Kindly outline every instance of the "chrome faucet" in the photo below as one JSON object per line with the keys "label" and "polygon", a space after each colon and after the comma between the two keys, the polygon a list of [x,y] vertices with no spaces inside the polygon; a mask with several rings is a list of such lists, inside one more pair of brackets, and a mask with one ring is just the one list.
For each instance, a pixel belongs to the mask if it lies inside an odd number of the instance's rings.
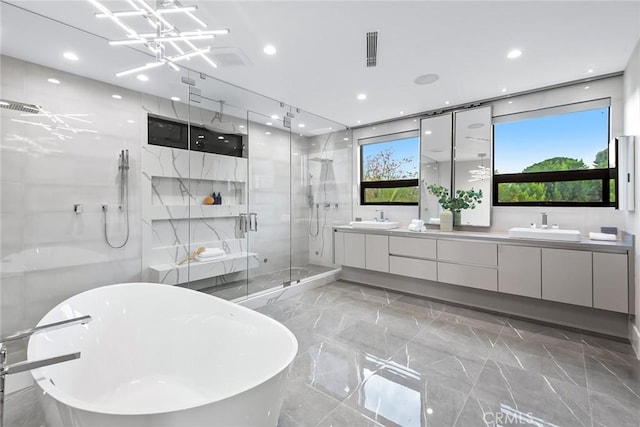
{"label": "chrome faucet", "polygon": [[542,219],[541,228],[547,228],[548,226],[548,216],[546,212],[543,212],[542,215]]}
{"label": "chrome faucet", "polygon": [[11,365],[7,364],[7,352],[6,343],[30,337],[32,335],[43,332],[56,330],[68,326],[78,324],[85,324],[91,321],[91,316],[87,315],[80,317],[74,318],[36,327],[4,336],[0,338],[0,427],[3,427],[4,409],[5,381],[6,375],[18,373],[63,362],[80,358],[81,353],[79,352],[33,361],[25,361],[17,363]]}
{"label": "chrome faucet", "polygon": [[380,222],[384,222],[385,221],[384,212],[383,210],[377,209],[376,212],[380,212],[380,214],[379,218],[376,218],[376,221]]}

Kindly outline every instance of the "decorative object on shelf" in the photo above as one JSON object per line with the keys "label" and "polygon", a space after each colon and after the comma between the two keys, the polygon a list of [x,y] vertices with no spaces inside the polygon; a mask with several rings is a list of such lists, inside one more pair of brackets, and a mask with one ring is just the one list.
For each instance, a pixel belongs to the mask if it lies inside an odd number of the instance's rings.
{"label": "decorative object on shelf", "polygon": [[175,264],[179,266],[183,264],[188,261],[193,260],[194,260],[201,254],[206,251],[206,247],[198,247],[196,250]]}
{"label": "decorative object on shelf", "polygon": [[[115,24],[126,32],[126,38],[121,40],[110,40],[109,44],[113,46],[124,45],[144,45],[151,53],[155,60],[138,67],[116,73],[117,78],[166,65],[174,70],[179,70],[177,62],[187,60],[196,56],[202,58],[214,68],[218,66],[207,55],[211,50],[211,46],[198,47],[192,41],[210,40],[220,35],[229,35],[229,29],[205,30],[198,28],[187,31],[180,31],[175,24],[168,19],[168,15],[181,15],[191,18],[199,27],[206,28],[207,24],[193,14],[197,10],[197,6],[183,6],[176,0],[158,3],[157,7],[153,7],[144,0],[129,0],[132,9],[128,10],[113,11],[97,0],[87,0],[100,11],[94,15],[98,18],[108,18]],[[132,16],[142,17],[151,28],[135,28],[126,20]]]}
{"label": "decorative object on shelf", "polygon": [[220,205],[222,204],[222,197],[220,192],[218,192],[217,197],[214,192],[214,194],[215,204]]}
{"label": "decorative object on shelf", "polygon": [[476,192],[473,188],[469,190],[457,190],[454,197],[449,195],[449,190],[442,186],[433,184],[427,187],[428,191],[435,196],[438,197],[438,201],[443,209],[440,216],[440,231],[453,231],[454,216],[455,214],[458,224],[460,221],[460,214],[463,209],[475,209],[476,205],[482,203],[481,199],[483,196],[482,189]]}
{"label": "decorative object on shelf", "polygon": [[211,205],[215,204],[215,200],[214,197],[210,196],[206,196],[203,201],[203,204],[206,205]]}

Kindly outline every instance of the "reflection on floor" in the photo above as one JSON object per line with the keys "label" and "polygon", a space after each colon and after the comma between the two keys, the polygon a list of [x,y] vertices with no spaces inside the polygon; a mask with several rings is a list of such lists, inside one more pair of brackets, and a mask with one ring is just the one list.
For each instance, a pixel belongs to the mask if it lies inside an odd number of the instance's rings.
{"label": "reflection on floor", "polygon": [[[530,425],[541,427],[556,426],[637,427],[640,419],[640,364],[627,344],[570,331],[485,313],[373,288],[339,281],[314,289],[257,310],[285,324],[299,339],[299,352],[291,367],[289,386],[278,426],[457,426],[461,427]],[[42,425],[42,414],[35,404],[35,391],[31,388],[11,395],[7,399],[5,425],[13,427],[38,427]]]}
{"label": "reflection on floor", "polygon": [[291,274],[287,269],[249,278],[249,280],[241,280],[222,285],[217,285],[210,288],[198,289],[201,291],[228,300],[233,300],[274,288],[281,287],[283,283],[289,281],[294,282],[303,280],[314,276],[320,274],[335,270],[335,268],[312,264],[308,264],[300,267],[291,267]]}

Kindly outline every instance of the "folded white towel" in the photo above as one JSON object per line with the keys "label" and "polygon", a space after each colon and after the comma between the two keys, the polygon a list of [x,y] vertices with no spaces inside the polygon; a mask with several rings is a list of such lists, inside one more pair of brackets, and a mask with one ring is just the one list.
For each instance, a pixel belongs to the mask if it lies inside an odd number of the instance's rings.
{"label": "folded white towel", "polygon": [[428,223],[431,224],[440,224],[440,218],[435,218],[431,217],[433,218],[429,218]]}
{"label": "folded white towel", "polygon": [[223,249],[217,248],[206,248],[203,252],[199,254],[199,258],[203,259],[206,258],[218,257],[226,255],[226,253]]}
{"label": "folded white towel", "polygon": [[421,232],[426,231],[426,227],[423,225],[410,224],[408,227],[409,232],[410,231],[417,232]]}
{"label": "folded white towel", "polygon": [[617,237],[615,234],[611,234],[601,233],[590,232],[589,235],[589,240],[593,240],[617,241]]}
{"label": "folded white towel", "polygon": [[198,257],[198,260],[202,262],[211,261],[213,260],[225,258],[226,255],[224,254],[219,254],[221,255],[203,257],[201,256]]}
{"label": "folded white towel", "polygon": [[413,219],[411,222],[412,225],[422,226],[424,225],[424,221],[420,219]]}

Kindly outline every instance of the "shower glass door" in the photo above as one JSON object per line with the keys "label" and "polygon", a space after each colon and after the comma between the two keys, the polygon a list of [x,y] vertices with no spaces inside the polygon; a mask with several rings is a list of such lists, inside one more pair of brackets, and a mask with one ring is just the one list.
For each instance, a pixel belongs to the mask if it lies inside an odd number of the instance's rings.
{"label": "shower glass door", "polygon": [[248,283],[248,295],[258,294],[264,291],[288,285],[291,280],[291,168],[291,132],[284,122],[285,108],[275,101],[261,104],[261,112],[249,111],[247,115],[248,131],[248,199],[244,230],[247,238],[248,255],[247,259]]}

